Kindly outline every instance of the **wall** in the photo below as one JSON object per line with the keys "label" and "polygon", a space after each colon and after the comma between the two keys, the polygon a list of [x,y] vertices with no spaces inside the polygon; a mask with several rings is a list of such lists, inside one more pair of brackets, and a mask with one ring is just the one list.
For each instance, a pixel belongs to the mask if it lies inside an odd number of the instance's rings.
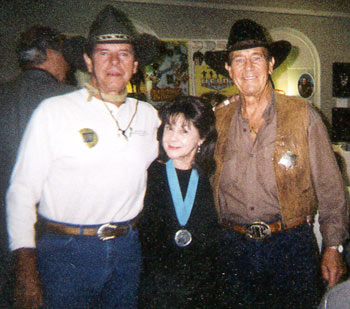
{"label": "wall", "polygon": [[338,1],[293,1],[292,7],[288,7],[291,2],[285,1],[265,7],[261,6],[265,1],[255,1],[251,0],[239,1],[219,0],[203,1],[186,0],[170,1],[171,5],[166,5],[166,0],[142,1],[133,0],[119,1],[106,1],[76,0],[59,1],[19,0],[2,0],[0,7],[0,67],[1,71],[0,82],[11,79],[19,73],[14,55],[14,48],[20,32],[32,24],[37,23],[50,25],[63,32],[86,35],[88,28],[98,11],[107,3],[114,4],[126,12],[131,18],[151,29],[161,38],[186,39],[227,39],[230,28],[235,20],[248,17],[256,21],[269,29],[283,27],[290,27],[303,33],[312,41],[319,53],[321,62],[321,110],[330,118],[331,107],[335,106],[335,98],[332,98],[332,62],[350,62],[349,44],[350,40],[350,34],[348,30],[350,26],[350,6]]}

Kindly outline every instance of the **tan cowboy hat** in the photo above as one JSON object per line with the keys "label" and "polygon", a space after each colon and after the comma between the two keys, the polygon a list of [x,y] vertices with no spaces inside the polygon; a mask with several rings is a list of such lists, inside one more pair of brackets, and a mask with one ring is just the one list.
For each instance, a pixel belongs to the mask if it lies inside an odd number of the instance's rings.
{"label": "tan cowboy hat", "polygon": [[227,76],[229,75],[225,68],[225,64],[228,60],[229,53],[233,51],[253,48],[258,47],[266,47],[275,60],[274,68],[277,68],[287,57],[291,49],[292,45],[287,41],[282,40],[273,42],[268,41],[264,31],[263,27],[251,20],[247,19],[241,19],[234,23],[231,29],[226,50],[218,51],[207,51],[204,58],[207,65],[208,65],[218,73]]}

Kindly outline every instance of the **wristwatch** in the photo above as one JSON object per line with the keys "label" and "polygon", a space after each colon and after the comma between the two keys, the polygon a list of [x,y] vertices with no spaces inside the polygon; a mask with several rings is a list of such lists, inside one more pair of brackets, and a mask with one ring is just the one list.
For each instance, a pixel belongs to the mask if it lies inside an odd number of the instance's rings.
{"label": "wristwatch", "polygon": [[342,252],[343,254],[344,248],[342,244],[341,243],[340,245],[332,246],[328,247],[336,250],[341,254]]}

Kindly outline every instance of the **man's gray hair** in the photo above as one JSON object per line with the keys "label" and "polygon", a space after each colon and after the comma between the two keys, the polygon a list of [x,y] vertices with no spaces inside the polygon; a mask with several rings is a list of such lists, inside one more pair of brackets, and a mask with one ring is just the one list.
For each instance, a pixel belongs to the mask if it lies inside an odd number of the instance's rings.
{"label": "man's gray hair", "polygon": [[16,49],[19,65],[23,70],[29,69],[34,66],[39,65],[46,61],[47,57],[46,49],[52,49],[57,51],[61,51],[62,45],[64,40],[64,36],[62,34],[55,30],[45,26],[35,25],[28,29],[22,33]]}

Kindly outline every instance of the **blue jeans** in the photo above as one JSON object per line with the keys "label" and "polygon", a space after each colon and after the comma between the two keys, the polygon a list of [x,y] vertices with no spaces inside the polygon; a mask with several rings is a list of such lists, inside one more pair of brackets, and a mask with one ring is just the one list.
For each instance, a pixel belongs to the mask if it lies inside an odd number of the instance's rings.
{"label": "blue jeans", "polygon": [[141,262],[141,251],[138,236],[138,231],[134,229],[126,235],[109,240],[101,241],[97,237],[83,236],[57,235],[46,233],[37,242],[38,266],[44,290],[44,298],[45,308],[137,308],[137,295]]}
{"label": "blue jeans", "polygon": [[317,243],[311,226],[306,223],[294,228],[274,234],[269,238],[262,241],[248,240],[243,235],[232,232],[226,232],[226,244],[224,252],[224,261],[228,282],[225,300],[226,308],[311,308],[316,307],[320,300],[319,258]]}

